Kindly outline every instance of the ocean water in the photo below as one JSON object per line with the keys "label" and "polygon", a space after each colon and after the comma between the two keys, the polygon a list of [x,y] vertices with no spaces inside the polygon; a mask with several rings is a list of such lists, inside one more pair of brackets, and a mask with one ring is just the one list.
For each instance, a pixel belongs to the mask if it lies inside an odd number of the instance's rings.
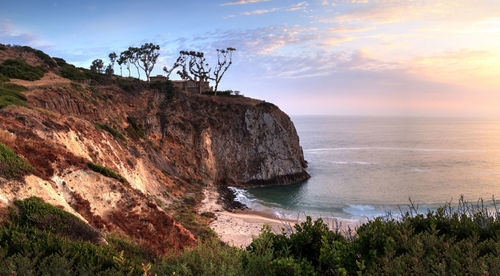
{"label": "ocean water", "polygon": [[238,200],[254,209],[273,212],[286,217],[305,215],[342,218],[360,220],[385,215],[389,212],[396,215],[407,208],[410,199],[423,211],[436,208],[447,202],[456,204],[462,194],[467,201],[477,202],[481,197],[488,206],[492,205],[492,196],[496,195],[500,200],[500,120],[433,118],[386,118],[301,116],[292,118],[297,130],[311,177],[308,181],[294,185],[262,188],[234,189]]}

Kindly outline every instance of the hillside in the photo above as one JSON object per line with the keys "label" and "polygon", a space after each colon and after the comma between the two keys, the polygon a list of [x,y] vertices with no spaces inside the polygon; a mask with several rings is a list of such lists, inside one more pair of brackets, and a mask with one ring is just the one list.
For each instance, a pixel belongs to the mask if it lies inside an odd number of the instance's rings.
{"label": "hillside", "polygon": [[0,140],[3,150],[22,164],[12,167],[10,159],[0,159],[0,208],[7,208],[14,200],[36,196],[77,216],[103,232],[126,235],[163,254],[194,245],[197,236],[205,232],[203,226],[211,220],[195,213],[196,206],[203,198],[203,188],[216,187],[222,190],[229,185],[241,186],[279,184],[287,184],[307,179],[306,165],[295,129],[289,117],[272,104],[243,97],[216,97],[177,91],[167,83],[148,83],[134,79],[102,75],[76,68],[61,59],[49,57],[42,52],[26,47],[1,46],[0,51],[0,78],[4,80],[0,86]]}

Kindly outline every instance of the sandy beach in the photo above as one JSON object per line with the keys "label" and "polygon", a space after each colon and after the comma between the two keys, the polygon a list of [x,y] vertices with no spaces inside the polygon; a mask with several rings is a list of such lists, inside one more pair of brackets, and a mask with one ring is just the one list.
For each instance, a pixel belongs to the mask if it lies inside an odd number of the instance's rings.
{"label": "sandy beach", "polygon": [[[226,211],[218,202],[219,195],[217,191],[213,186],[204,190],[205,197],[198,212],[211,212],[215,214],[215,220],[210,224],[210,228],[216,232],[220,236],[221,240],[233,246],[240,247],[246,247],[251,243],[253,238],[259,235],[264,225],[269,225],[274,233],[280,233],[292,228],[295,223],[303,221],[303,219],[297,219],[293,220],[280,218],[275,215],[270,213],[247,209],[243,210]],[[332,228],[339,227],[340,231],[346,232],[359,226],[360,222],[354,220],[342,219],[328,219],[324,221]]]}

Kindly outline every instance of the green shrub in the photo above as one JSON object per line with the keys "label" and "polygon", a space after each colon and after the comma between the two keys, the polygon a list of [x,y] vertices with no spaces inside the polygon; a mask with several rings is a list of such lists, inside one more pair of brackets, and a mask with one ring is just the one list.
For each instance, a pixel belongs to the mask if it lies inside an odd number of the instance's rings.
{"label": "green shrub", "polygon": [[4,82],[8,82],[10,79],[2,74],[0,72],[0,84]]}
{"label": "green shrub", "polygon": [[40,66],[32,66],[26,63],[25,61],[16,59],[9,59],[0,64],[0,73],[10,78],[14,78],[26,80],[31,81],[38,80],[43,77],[47,70]]}
{"label": "green shrub", "polygon": [[82,81],[87,79],[87,78],[86,74],[79,69],[77,68],[73,65],[67,64],[62,64],[64,65],[60,65],[59,72],[62,77],[75,81]]}
{"label": "green shrub", "polygon": [[63,58],[53,57],[52,59],[55,61],[57,65],[61,67],[69,64],[67,64],[67,63]]}
{"label": "green shrub", "polygon": [[59,236],[67,238],[74,241],[88,241],[94,243],[99,243],[101,238],[99,233],[87,224],[73,215],[51,205],[46,203],[41,199],[37,197],[31,197],[26,199],[13,201],[15,205],[19,210],[17,214],[13,213],[11,215],[11,221],[17,225],[35,228],[41,231],[57,234]]}
{"label": "green shrub", "polygon": [[191,250],[187,250],[178,255],[173,255],[166,259],[154,265],[151,270],[152,275],[202,275],[246,275],[242,269],[241,257],[245,253],[240,249],[224,245],[217,239],[213,238],[203,242],[199,241],[198,245]]}
{"label": "green shrub", "polygon": [[103,175],[107,177],[110,177],[115,179],[119,181],[124,184],[128,184],[127,180],[122,176],[111,169],[107,167],[96,164],[92,162],[88,162],[87,164],[90,169]]}
{"label": "green shrub", "polygon": [[28,90],[28,88],[21,85],[19,85],[12,83],[5,83],[3,86],[4,89],[6,89],[19,92],[23,92]]}
{"label": "green shrub", "polygon": [[114,137],[121,140],[125,141],[126,139],[119,131],[112,127],[106,124],[96,123],[95,122],[96,127],[97,127],[104,130],[108,132]]}
{"label": "green shrub", "polygon": [[57,65],[55,61],[48,55],[42,51],[40,50],[34,49],[28,46],[23,46],[22,48],[26,51],[34,53],[36,57],[40,58],[47,66],[52,67],[56,67]]}
{"label": "green shrub", "polygon": [[[27,99],[24,95],[17,91],[5,88],[0,87],[0,109],[11,105],[16,105],[28,107],[28,106],[25,102]],[[21,88],[16,88],[19,89]]]}
{"label": "green shrub", "polygon": [[27,162],[21,158],[17,155],[15,153],[12,149],[1,143],[0,144],[0,172],[1,176],[8,178],[19,178],[34,171],[34,168]]}
{"label": "green shrub", "polygon": [[3,44],[0,44],[0,50],[7,50],[7,46]]}
{"label": "green shrub", "polygon": [[127,123],[128,121],[129,125],[126,129],[126,130],[132,139],[137,140],[140,138],[144,139],[146,136],[144,132],[137,122],[137,118],[129,116],[127,118]]}

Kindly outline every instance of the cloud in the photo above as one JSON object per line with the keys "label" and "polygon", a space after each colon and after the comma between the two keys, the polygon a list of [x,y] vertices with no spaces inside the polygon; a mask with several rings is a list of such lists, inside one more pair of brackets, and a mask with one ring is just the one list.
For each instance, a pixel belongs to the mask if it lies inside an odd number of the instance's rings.
{"label": "cloud", "polygon": [[47,42],[42,40],[36,36],[28,32],[24,32],[16,27],[15,25],[11,24],[9,20],[0,21],[0,40],[3,43],[13,44],[20,45],[28,45],[34,47],[42,47],[47,48],[53,45]]}
{"label": "cloud", "polygon": [[264,2],[268,2],[272,0],[235,0],[237,1],[233,1],[220,4],[220,6],[235,5],[239,5],[255,3]]}
{"label": "cloud", "polygon": [[408,1],[386,0],[374,0],[356,1],[352,0],[350,1],[335,1],[337,6],[342,4],[346,9],[346,11],[330,19],[331,21],[342,22],[369,22],[382,24],[403,22],[420,21],[457,21],[466,22],[478,20],[483,20],[488,17],[497,17],[500,12],[500,1],[478,0],[479,1],[458,0],[443,0],[439,1],[433,0]]}
{"label": "cloud", "polygon": [[277,7],[269,9],[260,9],[249,11],[244,12],[241,14],[246,15],[258,15],[279,11],[291,11],[289,12],[298,11],[304,11],[309,5],[308,1],[303,1],[289,6],[283,7]]}
{"label": "cloud", "polygon": [[363,32],[373,30],[376,28],[374,27],[351,27],[340,26],[336,27],[328,28],[327,32],[328,31],[330,33],[334,33],[351,32]]}

